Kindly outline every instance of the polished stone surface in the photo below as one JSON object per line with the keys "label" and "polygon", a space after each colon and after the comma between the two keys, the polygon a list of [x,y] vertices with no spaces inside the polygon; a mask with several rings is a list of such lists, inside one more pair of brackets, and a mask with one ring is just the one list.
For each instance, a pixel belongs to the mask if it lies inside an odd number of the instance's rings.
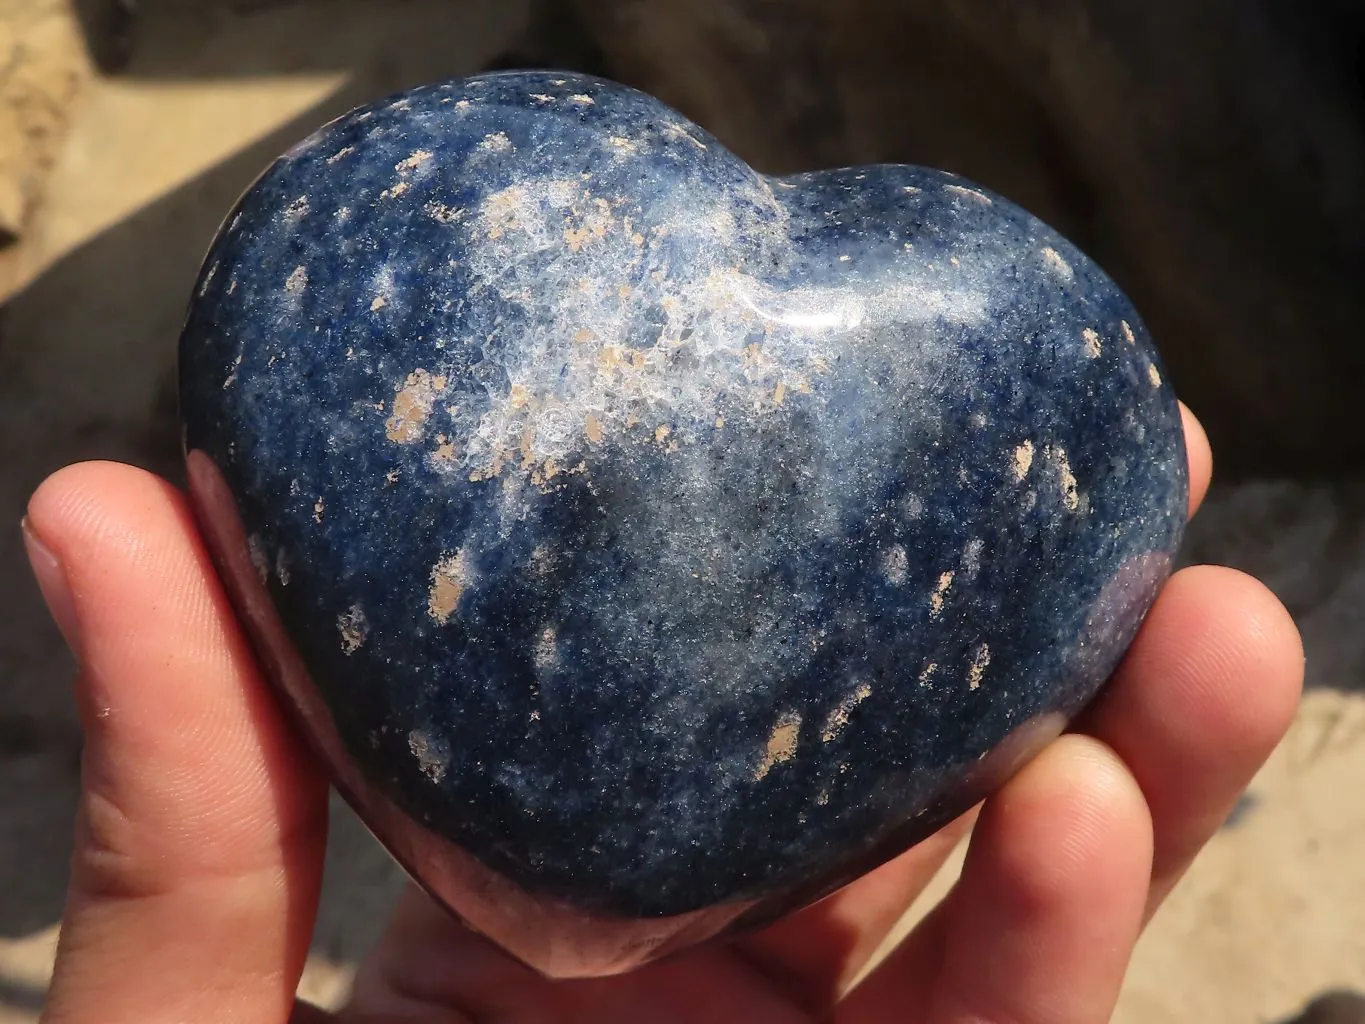
{"label": "polished stone surface", "polygon": [[705,133],[647,96],[580,75],[494,74],[412,92],[345,115],[270,167],[232,213],[207,257],[181,343],[181,395],[193,489],[211,542],[265,660],[362,813],[433,893],[498,938],[402,832],[430,838],[493,887],[599,920],[668,919],[725,906],[752,922],[831,889],[964,810],[1092,697],[1121,656],[1166,574],[1183,529],[1188,487],[1177,402],[1137,313],[1101,270],[1046,225],[967,181],[926,169],[884,165],[771,180],[756,174]]}

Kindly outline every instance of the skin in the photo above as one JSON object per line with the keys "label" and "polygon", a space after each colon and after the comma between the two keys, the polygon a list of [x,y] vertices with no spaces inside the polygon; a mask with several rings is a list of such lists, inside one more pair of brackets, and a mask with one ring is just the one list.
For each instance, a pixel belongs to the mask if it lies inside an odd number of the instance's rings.
{"label": "skin", "polygon": [[[349,1024],[744,1022],[1098,1024],[1109,1019],[1137,937],[1151,915],[1216,830],[1291,722],[1302,684],[1303,647],[1288,613],[1260,583],[1231,569],[1201,566],[1172,577],[1107,691],[1079,722],[978,810],[838,894],[752,936],[699,949],[619,978],[555,983],[542,979],[472,934],[414,890],[404,896],[386,934],[360,970],[352,1002],[335,1020]],[[275,706],[210,566],[184,496],[164,481],[129,466],[92,462],[63,469],[47,480],[32,497],[24,529],[41,587],[80,664],[76,689],[86,734],[77,842],[55,973],[43,1020],[51,1024],[277,1024],[335,1019],[294,999],[316,912],[326,829],[326,783]],[[889,931],[968,829],[972,837],[964,873],[947,898],[858,987],[848,990]],[[1187,414],[1194,512],[1208,486],[1212,460],[1203,431]]]}

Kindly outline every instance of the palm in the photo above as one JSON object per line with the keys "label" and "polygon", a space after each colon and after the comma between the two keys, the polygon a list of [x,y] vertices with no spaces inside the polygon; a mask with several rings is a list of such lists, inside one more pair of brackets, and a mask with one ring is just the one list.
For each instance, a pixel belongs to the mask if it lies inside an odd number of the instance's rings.
{"label": "palm", "polygon": [[[1073,736],[1058,742],[984,809],[962,879],[950,897],[851,995],[842,998],[904,912],[971,823],[968,817],[833,897],[759,933],[700,949],[624,976],[554,983],[539,977],[457,924],[414,889],[404,899],[390,929],[363,970],[346,1021],[388,1020],[394,1013],[423,1024],[457,1021],[576,1024],[647,1021],[668,1024],[735,1021],[778,1024],[832,1020],[845,1024],[916,1020],[999,1019],[1033,1020],[1064,1002],[1071,1008],[1063,1020],[1105,1020],[1122,975],[1127,953],[1104,962],[1094,951],[1128,949],[1145,914],[1152,861],[1150,815],[1131,777],[1111,751],[1091,739]],[[1078,970],[1055,971],[1069,957]]]}
{"label": "palm", "polygon": [[[359,975],[354,1001],[342,1018],[360,1021],[421,1007],[417,1021],[439,1024],[449,1021],[515,1022],[549,1020],[566,1024],[646,1020],[663,1024],[736,1020],[761,1024],[822,1020],[835,1005],[902,914],[906,904],[929,879],[970,824],[970,815],[838,895],[763,931],[726,943],[716,943],[622,976],[551,983],[466,930],[415,889],[406,892],[388,932]],[[877,1020],[865,1013],[845,1017],[849,1020]]]}
{"label": "palm", "polygon": [[[1233,571],[1203,567],[1182,571],[1170,581],[1108,690],[1074,733],[1053,744],[981,809],[961,879],[946,900],[851,993],[847,991],[969,823],[960,823],[820,904],[761,932],[705,947],[623,977],[555,983],[538,977],[467,931],[417,894],[405,897],[391,928],[363,969],[344,1024],[480,1022],[484,1024],[633,1024],[944,1021],[1093,1022],[1108,1020],[1137,934],[1146,918],[1219,825],[1290,722],[1302,677],[1302,651],[1292,621],[1264,587]],[[45,1022],[52,1024],[195,1021],[252,1024],[326,1018],[293,1000],[316,912],[326,831],[326,783],[280,715],[242,638],[179,492],[149,475],[122,465],[90,464],[61,471],[31,500],[25,534],[46,597],[83,667],[76,686],[86,729],[84,790],[69,900]],[[1189,420],[1195,503],[1208,483],[1209,455],[1198,425]]]}

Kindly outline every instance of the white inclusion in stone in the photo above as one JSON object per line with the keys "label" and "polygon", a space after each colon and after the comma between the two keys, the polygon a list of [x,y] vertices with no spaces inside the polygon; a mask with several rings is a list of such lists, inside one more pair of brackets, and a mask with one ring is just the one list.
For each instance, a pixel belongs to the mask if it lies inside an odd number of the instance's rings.
{"label": "white inclusion in stone", "polygon": [[[986,316],[986,297],[978,291],[890,279],[851,286],[776,287],[742,269],[734,255],[736,244],[756,238],[780,257],[790,249],[784,218],[767,185],[756,178],[749,198],[769,215],[743,229],[735,221],[736,204],[682,193],[655,207],[646,226],[616,196],[598,195],[589,182],[574,178],[518,183],[490,194],[469,212],[470,262],[476,285],[493,289],[507,304],[527,310],[517,346],[486,350],[505,372],[506,388],[448,397],[469,418],[454,424],[470,474],[486,479],[514,466],[529,476],[551,465],[560,472],[592,456],[591,447],[635,431],[645,437],[664,424],[715,422],[721,395],[756,407],[773,407],[773,396],[820,391],[819,366],[834,366],[850,342],[877,342],[882,325],[980,324]],[[913,346],[897,354],[898,386],[919,381],[931,353]],[[652,240],[668,234],[676,247],[694,247],[698,258],[683,268],[657,262]]]}
{"label": "white inclusion in stone", "polygon": [[894,585],[900,585],[905,582],[908,574],[908,555],[904,546],[897,544],[886,551],[882,560],[883,575]]}
{"label": "white inclusion in stone", "polygon": [[984,547],[984,543],[979,537],[969,541],[964,550],[962,566],[964,575],[969,582],[975,579],[981,570],[981,557]]}

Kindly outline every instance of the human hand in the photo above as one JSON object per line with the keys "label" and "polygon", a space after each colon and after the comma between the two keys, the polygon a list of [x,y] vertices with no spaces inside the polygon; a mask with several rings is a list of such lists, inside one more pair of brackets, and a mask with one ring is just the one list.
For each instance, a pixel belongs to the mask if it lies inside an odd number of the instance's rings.
{"label": "human hand", "polygon": [[[1055,742],[979,810],[833,896],[762,931],[692,951],[621,977],[564,982],[544,980],[469,931],[414,890],[405,895],[385,936],[362,968],[342,1022],[502,1022],[756,1024],[1010,1021],[1016,1024],[1095,1024],[1108,1020],[1140,929],[1226,815],[1292,720],[1304,661],[1297,631],[1283,607],[1259,583],[1230,569],[1196,566],[1170,580],[1109,687],[1070,733]],[[56,967],[44,1020],[52,1024],[278,1024],[332,1019],[294,1000],[316,913],[326,829],[327,784],[264,684],[205,552],[184,497],[164,481],[131,467],[94,462],[64,469],[45,482],[31,501],[24,533],[46,598],[80,665],[76,689],[86,737],[76,848]],[[939,906],[851,993],[848,987],[963,834],[973,834],[962,878]],[[1207,487],[1212,462],[1202,430],[1188,415],[1193,511]]]}

